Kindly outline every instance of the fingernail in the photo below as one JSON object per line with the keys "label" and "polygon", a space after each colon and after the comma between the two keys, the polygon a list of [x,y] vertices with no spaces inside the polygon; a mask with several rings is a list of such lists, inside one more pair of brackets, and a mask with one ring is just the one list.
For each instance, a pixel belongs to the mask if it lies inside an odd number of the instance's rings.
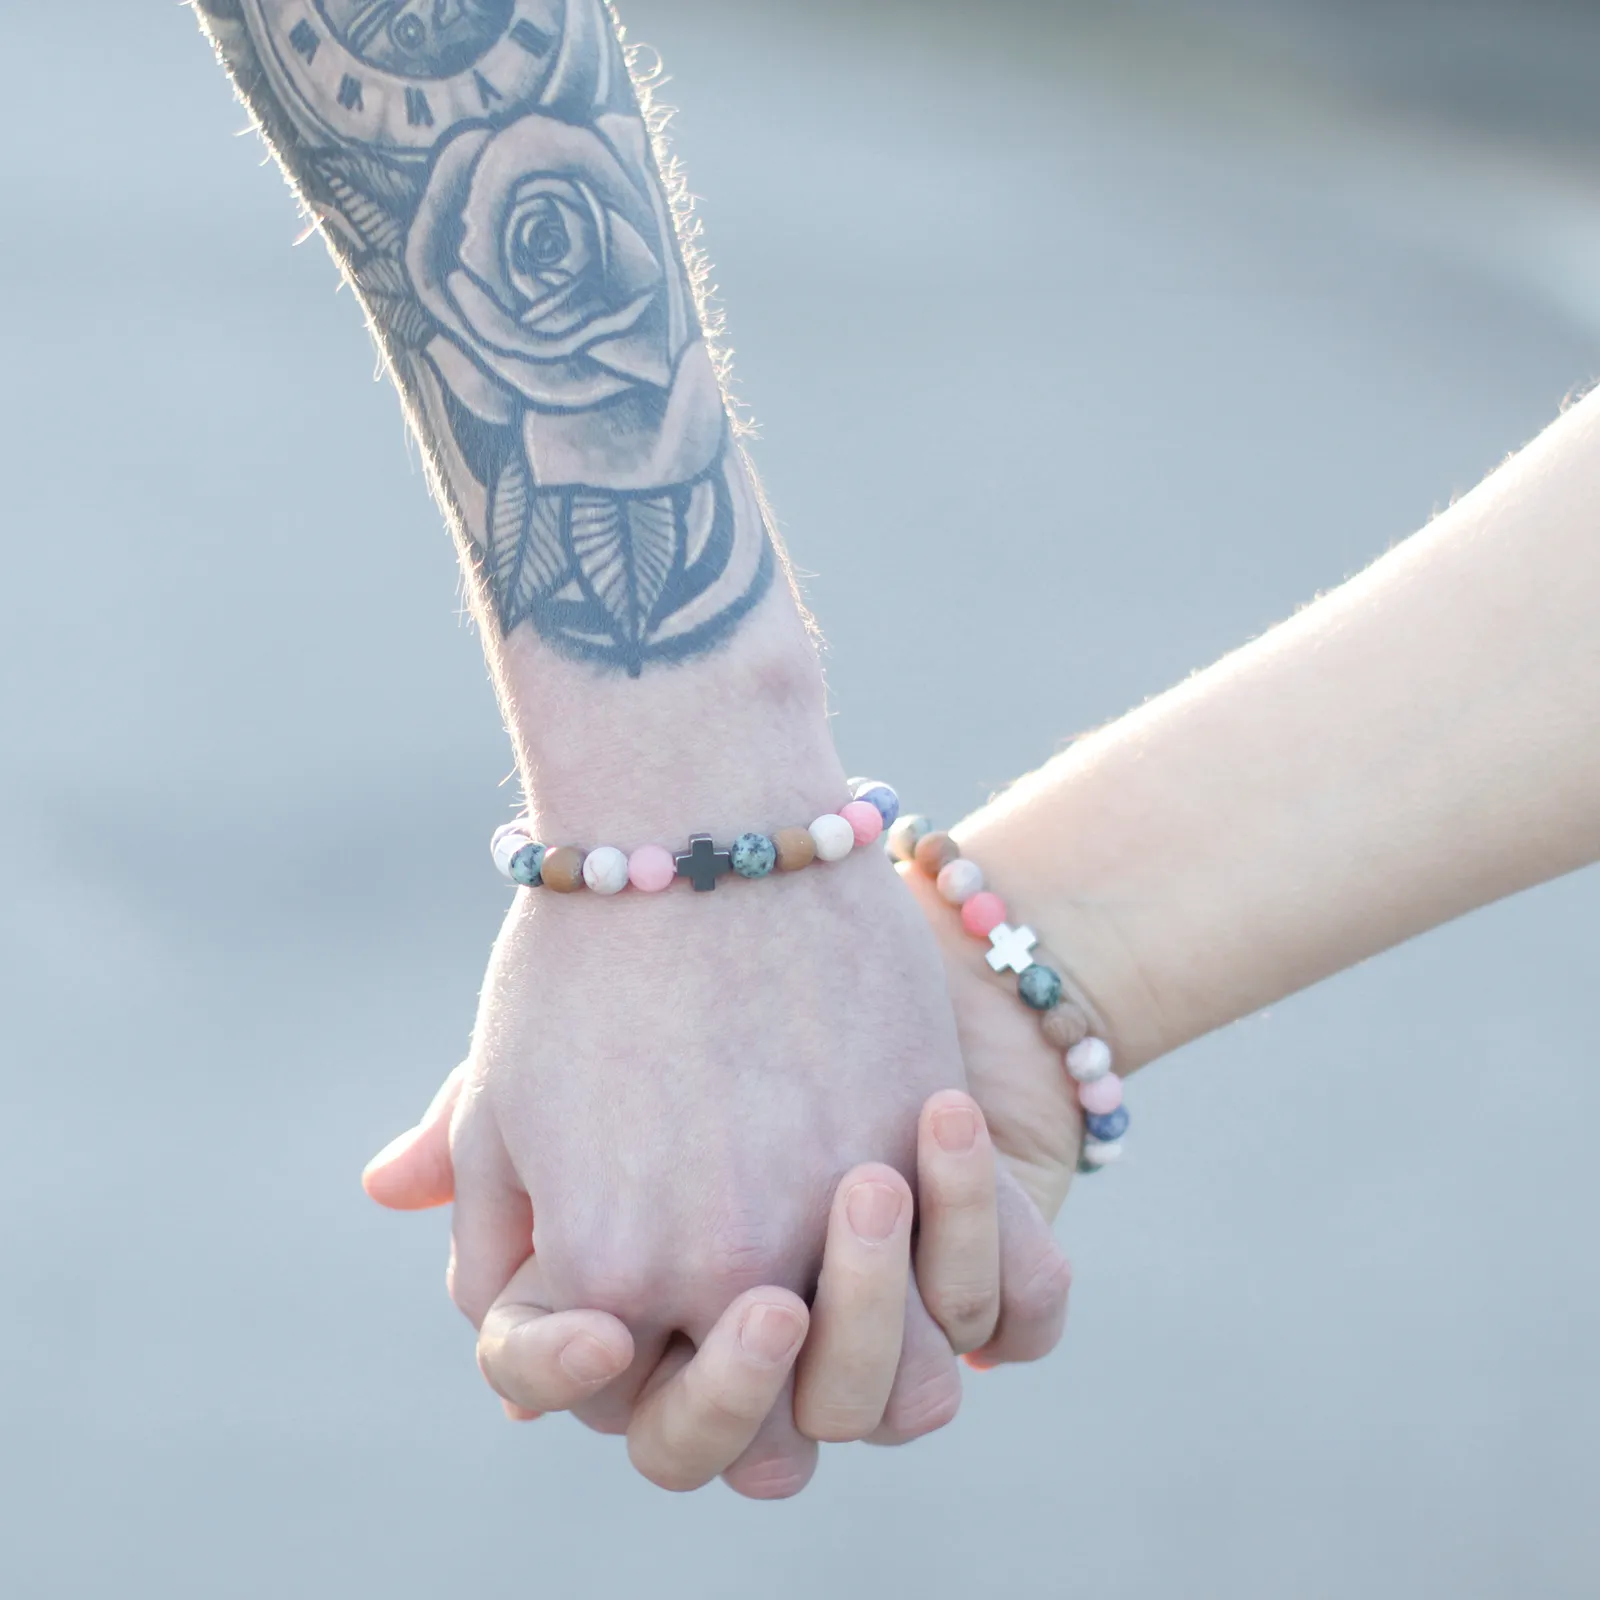
{"label": "fingernail", "polygon": [[616,1373],[616,1360],[610,1351],[596,1339],[580,1333],[567,1342],[560,1351],[559,1362],[566,1374],[581,1383],[593,1383]]}
{"label": "fingernail", "polygon": [[868,1243],[881,1243],[889,1237],[895,1228],[901,1214],[902,1196],[884,1183],[867,1182],[856,1185],[847,1198],[847,1215],[852,1228],[859,1238]]}
{"label": "fingernail", "polygon": [[786,1359],[798,1344],[803,1332],[802,1320],[786,1306],[758,1305],[747,1311],[741,1323],[739,1335],[741,1345],[745,1352],[761,1362],[774,1365]]}
{"label": "fingernail", "polygon": [[951,1107],[936,1114],[933,1119],[933,1133],[941,1149],[950,1154],[966,1154],[974,1148],[978,1133],[978,1120],[971,1107]]}
{"label": "fingernail", "polygon": [[508,1401],[502,1401],[503,1408],[508,1418],[514,1422],[528,1422],[540,1419],[543,1413],[527,1409]]}

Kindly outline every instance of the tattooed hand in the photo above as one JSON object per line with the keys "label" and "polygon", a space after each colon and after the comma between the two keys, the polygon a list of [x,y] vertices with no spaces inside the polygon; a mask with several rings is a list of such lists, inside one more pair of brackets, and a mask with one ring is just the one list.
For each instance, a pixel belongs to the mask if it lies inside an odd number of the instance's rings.
{"label": "tattooed hand", "polygon": [[[491,666],[536,822],[544,838],[633,845],[811,818],[839,802],[845,782],[828,734],[820,666],[793,593],[784,585],[762,501],[727,419],[675,192],[602,0],[194,0],[241,93],[365,306],[461,547]],[[514,1275],[547,1305],[611,1311],[634,1332],[634,1367],[593,1399],[592,1421],[618,1427],[655,1361],[707,1334],[739,1291],[760,1284],[808,1292],[817,1273],[830,1191],[849,1167],[883,1160],[910,1174],[918,1110],[931,1091],[961,1083],[955,1033],[932,940],[884,860],[864,857],[739,892],[598,898],[520,895],[494,951],[457,1124],[456,1298],[477,1322]],[[897,1415],[935,1416],[953,1381],[950,1353],[912,1293]],[[783,1401],[737,1472],[795,1485],[810,1458]]]}

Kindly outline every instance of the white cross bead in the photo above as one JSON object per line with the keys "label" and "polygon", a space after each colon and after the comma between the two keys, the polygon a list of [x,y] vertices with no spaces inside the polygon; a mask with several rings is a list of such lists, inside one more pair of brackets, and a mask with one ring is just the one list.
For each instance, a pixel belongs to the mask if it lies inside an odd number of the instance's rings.
{"label": "white cross bead", "polygon": [[1008,970],[1020,974],[1033,964],[1031,952],[1038,943],[1037,937],[1031,929],[1025,926],[1013,928],[1002,922],[990,932],[989,939],[993,948],[987,955],[987,962],[996,973]]}

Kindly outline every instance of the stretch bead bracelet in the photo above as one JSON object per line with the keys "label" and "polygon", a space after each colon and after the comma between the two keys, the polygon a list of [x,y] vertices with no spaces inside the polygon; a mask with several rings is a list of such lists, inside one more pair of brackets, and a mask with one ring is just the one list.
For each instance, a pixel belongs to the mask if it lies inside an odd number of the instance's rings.
{"label": "stretch bead bracelet", "polygon": [[743,832],[727,846],[718,846],[709,834],[691,834],[686,850],[676,853],[650,843],[627,853],[609,844],[586,850],[573,846],[548,847],[534,839],[527,820],[519,818],[497,829],[490,843],[496,868],[515,884],[566,893],[587,889],[602,895],[614,895],[629,887],[648,893],[664,891],[681,877],[702,893],[716,889],[718,878],[728,873],[751,880],[801,870],[816,861],[834,862],[873,842],[898,819],[900,802],[892,787],[872,780],[853,780],[852,800],[835,813],[823,814],[807,827],[782,827],[770,834]]}
{"label": "stretch bead bracelet", "polygon": [[948,833],[934,831],[927,818],[910,814],[895,821],[888,830],[888,851],[895,861],[912,863],[935,882],[940,897],[959,909],[964,931],[988,942],[987,962],[995,973],[1014,972],[1020,999],[1040,1016],[1043,1032],[1052,1046],[1062,1051],[1067,1071],[1074,1081],[1083,1115],[1085,1138],[1078,1164],[1079,1173],[1096,1173],[1120,1158],[1130,1115],[1123,1103],[1123,1082],[1113,1071],[1112,1055],[1107,1042],[1091,1033],[1089,1019],[1082,1008],[1064,995],[1060,972],[1035,957],[1039,939],[1030,927],[1010,925],[1004,900],[986,888],[981,867],[962,856],[958,845]]}

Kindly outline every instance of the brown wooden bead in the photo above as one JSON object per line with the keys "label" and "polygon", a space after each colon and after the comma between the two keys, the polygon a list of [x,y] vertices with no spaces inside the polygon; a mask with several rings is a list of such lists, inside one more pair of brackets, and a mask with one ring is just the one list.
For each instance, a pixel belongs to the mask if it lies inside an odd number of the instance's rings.
{"label": "brown wooden bead", "polygon": [[800,870],[812,863],[816,854],[815,843],[808,828],[800,827],[779,828],[772,836],[777,852],[777,869],[781,872],[791,872]]}
{"label": "brown wooden bead", "polygon": [[541,871],[542,881],[545,887],[558,893],[570,893],[582,889],[584,852],[574,847],[566,846],[551,850],[546,854]]}
{"label": "brown wooden bead", "polygon": [[1089,1021],[1082,1009],[1071,1001],[1062,1001],[1043,1014],[1041,1024],[1044,1035],[1051,1045],[1061,1051],[1069,1050],[1088,1036],[1090,1029]]}
{"label": "brown wooden bead", "polygon": [[960,849],[949,833],[940,831],[927,834],[918,842],[913,853],[913,859],[918,868],[930,878],[936,878],[943,867],[961,856]]}

